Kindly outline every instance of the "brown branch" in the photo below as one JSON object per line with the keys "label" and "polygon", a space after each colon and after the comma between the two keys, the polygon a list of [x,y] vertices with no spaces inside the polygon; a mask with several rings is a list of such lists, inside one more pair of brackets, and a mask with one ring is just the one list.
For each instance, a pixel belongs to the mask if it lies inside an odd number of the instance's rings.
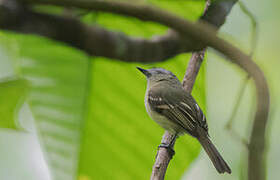
{"label": "brown branch", "polygon": [[[172,157],[166,148],[159,148],[156,156],[155,163],[154,163],[151,175],[151,180],[163,180],[165,176],[167,168],[169,163],[172,158]],[[173,140],[174,135],[171,134],[167,131],[166,130],[162,138],[161,143],[164,144],[171,144],[172,138]]]}
{"label": "brown branch", "polygon": [[184,88],[187,93],[191,93],[195,80],[200,68],[200,66],[204,58],[205,53],[206,49],[204,49],[204,50],[192,53],[192,56],[189,62],[188,67],[184,76],[182,83]]}
{"label": "brown branch", "polygon": [[[189,52],[202,49],[202,44],[187,36],[183,37],[171,29],[165,35],[159,36],[155,36],[150,39],[145,39],[126,36],[126,35],[122,33],[109,31],[98,26],[91,26],[83,23],[71,16],[60,16],[35,12],[28,6],[28,2],[21,0],[17,1],[13,0],[2,0],[0,3],[0,28],[22,33],[35,34],[50,38],[59,41],[66,43],[85,52],[90,55],[108,57],[108,58],[117,59],[129,62],[156,62],[163,61],[176,55],[185,52]],[[225,2],[218,2],[212,7],[210,12],[201,18],[218,28],[224,23],[226,17],[234,3],[234,1],[227,1]],[[45,0],[40,3],[47,3],[55,5],[59,5],[68,8],[78,7],[80,8],[85,7],[89,10],[95,10],[86,6],[89,4],[96,9],[101,6],[99,1],[92,1],[53,1]],[[124,4],[122,4],[111,8],[120,8]],[[38,3],[41,1],[29,1],[29,3]],[[145,6],[141,6],[141,8],[146,8]],[[17,2],[23,2],[21,4]]]}
{"label": "brown branch", "polygon": [[[185,74],[183,79],[182,84],[184,89],[187,93],[191,93],[192,90],[195,82],[196,77],[199,71],[200,67],[205,55],[206,49],[206,48],[200,51],[194,52],[193,52],[190,60]],[[206,0],[206,2],[202,18],[200,20],[210,23],[212,21],[210,20],[209,19],[209,15],[207,14],[215,14],[215,11],[213,11],[213,8],[209,8],[211,3],[211,0]],[[211,24],[217,27],[221,26],[223,24],[218,25],[213,22]],[[215,4],[214,6],[211,7],[215,7]],[[217,16],[218,15],[214,16],[217,17]],[[208,21],[207,19],[208,17]]]}
{"label": "brown branch", "polygon": [[68,16],[62,16],[46,14],[35,12],[28,8],[17,4],[18,3],[9,3],[13,0],[4,0],[2,4],[0,4],[0,28],[3,29],[10,30],[22,33],[35,34],[39,35],[63,42],[74,47],[82,50],[90,55],[97,56],[101,56],[109,58],[118,59],[125,61],[153,62],[162,61],[183,52],[191,51],[194,47],[191,47],[191,42],[183,44],[180,39],[177,33],[170,31],[166,34],[162,36],[155,36],[149,40],[127,36],[122,33],[109,31],[96,25],[94,26],[90,26],[81,22],[76,18]]}

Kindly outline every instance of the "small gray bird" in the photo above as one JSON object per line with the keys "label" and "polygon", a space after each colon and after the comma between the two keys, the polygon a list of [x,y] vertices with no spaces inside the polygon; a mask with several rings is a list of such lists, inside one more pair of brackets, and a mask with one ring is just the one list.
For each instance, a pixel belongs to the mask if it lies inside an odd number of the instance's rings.
{"label": "small gray bird", "polygon": [[162,146],[160,147],[172,148],[174,142],[177,136],[187,133],[192,136],[196,138],[200,143],[210,158],[213,164],[219,173],[222,173],[226,172],[230,174],[231,170],[227,164],[217,150],[209,138],[207,122],[205,117],[202,111],[192,96],[184,90],[182,85],[176,76],[171,72],[161,68],[144,69],[137,67],[147,78],[147,87],[145,97],[145,103],[146,109],[151,118],[156,122],[162,127],[174,135],[173,142],[166,146]]}

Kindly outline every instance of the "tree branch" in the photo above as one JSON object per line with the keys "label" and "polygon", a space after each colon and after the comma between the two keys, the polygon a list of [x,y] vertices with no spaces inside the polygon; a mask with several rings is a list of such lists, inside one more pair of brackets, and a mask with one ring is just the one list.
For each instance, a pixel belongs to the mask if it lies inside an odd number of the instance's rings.
{"label": "tree branch", "polygon": [[[157,152],[156,158],[153,167],[150,180],[163,180],[165,176],[167,168],[172,157],[166,148],[159,148]],[[162,138],[161,143],[164,144],[171,144],[172,140],[174,136],[167,131],[166,130]],[[173,145],[174,147],[174,144]]]}
{"label": "tree branch", "polygon": [[[65,7],[74,7],[85,8],[91,10],[97,9],[104,2],[92,1],[51,1],[47,0],[41,1],[28,1],[21,0],[17,1],[13,0],[2,0],[0,3],[0,28],[3,29],[24,33],[35,34],[43,36],[66,43],[74,47],[82,50],[90,55],[99,56],[131,62],[156,62],[163,61],[176,55],[185,52],[189,52],[202,49],[203,48],[202,44],[187,36],[183,37],[173,30],[169,30],[165,35],[159,36],[155,36],[150,39],[145,39],[126,36],[126,35],[122,33],[109,31],[98,26],[99,25],[90,26],[81,22],[77,19],[73,17],[47,14],[35,12],[30,8],[28,3],[46,3],[54,5],[59,5]],[[209,22],[218,28],[224,23],[226,16],[229,12],[235,1],[228,1],[224,2],[219,2],[212,6],[208,14],[204,15],[201,19]],[[115,2],[115,4],[113,3],[111,8],[121,9],[122,3]],[[89,8],[91,7],[96,7],[93,9]],[[91,6],[87,7],[89,3]],[[142,6],[141,7],[146,8],[146,6]],[[114,7],[117,3],[118,6]]]}
{"label": "tree branch", "polygon": [[192,53],[192,56],[189,62],[188,67],[186,71],[185,75],[182,82],[184,88],[187,93],[191,93],[195,80],[200,68],[202,61],[203,61],[206,49],[203,50],[195,52]]}

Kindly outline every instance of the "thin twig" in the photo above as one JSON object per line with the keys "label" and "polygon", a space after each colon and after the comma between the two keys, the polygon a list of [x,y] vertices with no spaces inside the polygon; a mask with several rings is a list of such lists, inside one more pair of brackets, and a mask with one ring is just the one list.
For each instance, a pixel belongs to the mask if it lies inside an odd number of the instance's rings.
{"label": "thin twig", "polygon": [[[225,127],[229,131],[232,136],[248,148],[248,140],[247,140],[239,135],[233,128],[233,125],[236,114],[242,98],[245,91],[246,86],[250,78],[250,77],[248,74],[247,76],[242,84],[239,92],[238,93],[239,96],[238,97],[230,117]],[[251,58],[254,54],[257,44],[258,36],[257,38],[258,26],[257,21],[254,15],[253,14],[246,6],[242,1],[239,1],[238,3],[242,12],[250,19],[251,25],[251,45],[250,56]]]}
{"label": "thin twig", "polygon": [[191,93],[195,80],[200,68],[200,66],[204,58],[206,49],[203,49],[205,50],[194,52],[193,51],[192,56],[189,62],[188,67],[184,76],[182,83],[184,88],[187,93]]}
{"label": "thin twig", "polygon": [[233,125],[235,118],[236,115],[240,104],[245,91],[245,89],[250,77],[248,76],[243,80],[245,81],[241,84],[240,89],[238,93],[238,96],[231,114],[229,119],[225,127],[229,131],[232,136],[244,145],[246,146],[244,147],[248,147],[248,141],[244,138],[243,138],[233,129]]}
{"label": "thin twig", "polygon": [[250,19],[251,25],[251,47],[250,56],[252,57],[255,51],[257,46],[258,36],[258,24],[256,19],[254,15],[246,6],[242,1],[238,1],[238,3],[242,12]]}

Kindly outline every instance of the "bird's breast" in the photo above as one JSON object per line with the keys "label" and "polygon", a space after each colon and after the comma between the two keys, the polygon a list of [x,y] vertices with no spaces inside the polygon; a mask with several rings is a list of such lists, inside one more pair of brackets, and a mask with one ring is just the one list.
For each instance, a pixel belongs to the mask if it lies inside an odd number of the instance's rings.
{"label": "bird's breast", "polygon": [[180,133],[178,131],[178,129],[181,129],[175,124],[164,116],[157,112],[153,110],[152,109],[148,101],[148,91],[146,91],[145,100],[145,104],[146,110],[150,117],[158,124],[163,128],[166,130],[167,130],[171,133],[176,134]]}

